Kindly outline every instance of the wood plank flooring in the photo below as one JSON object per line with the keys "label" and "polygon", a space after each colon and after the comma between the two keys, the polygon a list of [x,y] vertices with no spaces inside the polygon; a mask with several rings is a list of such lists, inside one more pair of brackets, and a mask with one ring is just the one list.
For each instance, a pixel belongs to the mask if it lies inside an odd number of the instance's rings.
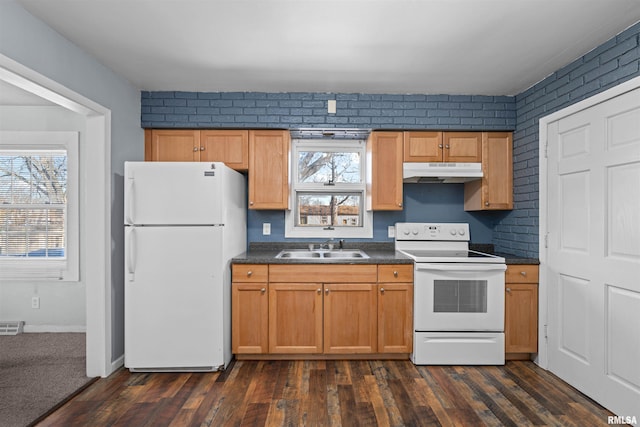
{"label": "wood plank flooring", "polygon": [[415,366],[410,361],[236,361],[223,373],[131,373],[123,369],[95,383],[37,425],[42,426],[313,426],[575,426],[581,427],[607,425],[607,417],[612,414],[553,375],[528,361],[511,361],[501,367]]}

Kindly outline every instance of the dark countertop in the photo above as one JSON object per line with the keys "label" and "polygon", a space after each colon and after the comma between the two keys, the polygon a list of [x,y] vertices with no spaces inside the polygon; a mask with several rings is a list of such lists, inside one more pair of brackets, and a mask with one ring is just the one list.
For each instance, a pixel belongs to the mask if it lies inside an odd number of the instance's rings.
{"label": "dark countertop", "polygon": [[[319,263],[342,264],[413,264],[412,259],[396,251],[393,242],[346,242],[343,249],[361,249],[370,257],[363,259],[325,259],[319,260],[279,258],[274,258],[282,249],[302,249],[307,248],[308,244],[303,242],[251,242],[248,251],[233,258],[231,263],[244,264],[300,264]],[[535,258],[529,258],[502,253],[494,254],[505,258],[507,264],[519,265],[526,264],[539,264],[539,260]],[[492,244],[470,244],[470,249],[488,253],[494,253]]]}
{"label": "dark countertop", "polygon": [[282,249],[304,249],[308,247],[308,243],[300,242],[256,242],[250,243],[248,251],[233,258],[231,263],[244,264],[307,264],[311,263],[338,264],[412,264],[414,260],[394,250],[394,242],[361,242],[345,243],[344,249],[362,249],[370,258],[328,259],[304,259],[274,258]]}

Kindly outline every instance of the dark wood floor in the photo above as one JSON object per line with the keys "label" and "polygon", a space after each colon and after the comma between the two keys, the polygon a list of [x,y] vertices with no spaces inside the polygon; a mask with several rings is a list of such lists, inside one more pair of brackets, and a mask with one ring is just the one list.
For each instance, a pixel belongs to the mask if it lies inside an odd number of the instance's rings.
{"label": "dark wood floor", "polygon": [[606,426],[609,412],[548,372],[527,361],[513,361],[499,367],[455,367],[439,366],[417,367],[408,361],[236,361],[224,373],[187,373],[133,374],[121,369],[108,378],[99,380],[44,420],[38,426],[337,426],[515,426],[538,425],[561,426]]}

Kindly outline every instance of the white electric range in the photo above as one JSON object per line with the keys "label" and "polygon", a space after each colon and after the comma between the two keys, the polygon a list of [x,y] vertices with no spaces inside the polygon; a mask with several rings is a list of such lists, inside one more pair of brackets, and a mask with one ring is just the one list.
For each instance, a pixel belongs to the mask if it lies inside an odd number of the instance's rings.
{"label": "white electric range", "polygon": [[472,365],[504,365],[504,284],[506,266],[504,258],[469,249],[469,225],[465,223],[397,223],[395,227],[395,248],[413,259],[415,263],[414,282],[414,349],[412,360],[415,364]]}

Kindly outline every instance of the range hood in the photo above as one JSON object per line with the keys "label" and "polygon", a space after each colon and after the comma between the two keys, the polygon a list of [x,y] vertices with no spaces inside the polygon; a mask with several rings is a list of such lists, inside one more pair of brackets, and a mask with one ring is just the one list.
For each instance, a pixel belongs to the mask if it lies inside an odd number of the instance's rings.
{"label": "range hood", "polygon": [[403,165],[403,182],[408,183],[462,183],[483,178],[481,163],[421,163],[405,162]]}

